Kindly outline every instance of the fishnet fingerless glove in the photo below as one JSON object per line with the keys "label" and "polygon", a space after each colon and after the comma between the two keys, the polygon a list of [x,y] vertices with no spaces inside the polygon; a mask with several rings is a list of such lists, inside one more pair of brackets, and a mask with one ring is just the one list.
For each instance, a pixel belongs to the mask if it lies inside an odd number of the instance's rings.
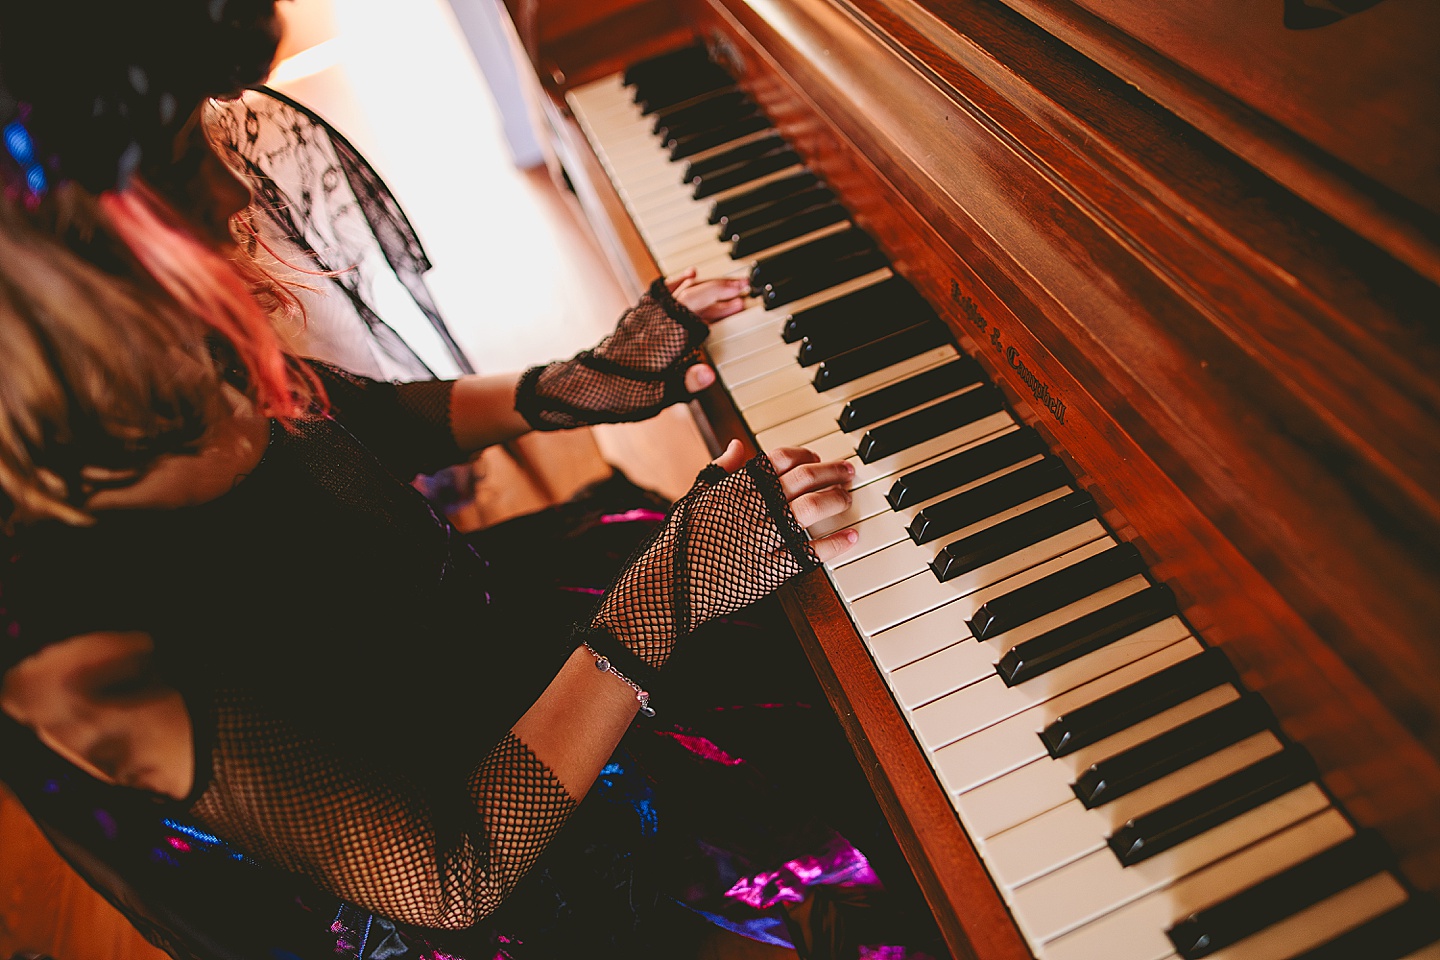
{"label": "fishnet fingerless glove", "polygon": [[674,505],[664,525],[637,553],[600,604],[592,620],[578,630],[580,640],[612,660],[623,675],[643,685],[651,685],[679,639],[710,620],[734,612],[766,596],[792,578],[820,566],[807,535],[790,510],[770,458],[759,455],[730,476],[714,464],[703,471],[690,491]]}
{"label": "fishnet fingerless glove", "polygon": [[566,429],[591,424],[643,420],[690,396],[683,383],[686,370],[700,359],[697,349],[709,332],[703,320],[672,297],[663,279],[656,280],[639,302],[622,316],[615,331],[594,348],[580,353],[571,359],[529,369],[521,378],[516,391],[516,409],[532,427],[538,430]]}

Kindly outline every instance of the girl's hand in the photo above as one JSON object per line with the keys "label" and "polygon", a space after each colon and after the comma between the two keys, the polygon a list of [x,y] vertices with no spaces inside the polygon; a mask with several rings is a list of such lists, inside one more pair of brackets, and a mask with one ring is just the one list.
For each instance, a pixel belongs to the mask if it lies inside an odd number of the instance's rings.
{"label": "girl's hand", "polygon": [[[730,316],[744,309],[744,301],[750,291],[750,283],[743,279],[729,278],[698,280],[695,268],[690,268],[666,279],[666,286],[678,302],[710,324]],[[699,392],[714,383],[716,378],[714,370],[706,364],[695,364],[686,371],[684,383],[687,390],[692,393]]]}
{"label": "girl's hand", "polygon": [[[853,500],[848,486],[854,475],[854,466],[847,461],[822,462],[819,456],[808,449],[792,447],[781,447],[769,452],[768,456],[780,478],[782,490],[796,519],[802,527],[808,527],[845,511]],[[859,538],[854,528],[847,528],[810,542],[820,562],[827,562],[849,550]],[[714,462],[729,474],[744,464],[744,451],[739,441],[732,440],[725,450]]]}
{"label": "girl's hand", "polygon": [[677,301],[709,323],[715,322],[730,316],[744,308],[744,301],[751,291],[749,281],[742,278],[718,278],[701,280],[697,278],[696,269],[692,267],[666,279],[666,286]]}

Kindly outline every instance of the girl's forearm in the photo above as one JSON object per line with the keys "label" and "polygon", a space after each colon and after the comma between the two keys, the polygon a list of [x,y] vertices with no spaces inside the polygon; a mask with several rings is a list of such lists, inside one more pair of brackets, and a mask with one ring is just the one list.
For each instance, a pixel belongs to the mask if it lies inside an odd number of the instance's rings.
{"label": "girl's forearm", "polygon": [[451,423],[456,443],[468,454],[474,454],[487,447],[508,441],[531,431],[530,427],[516,411],[514,404],[516,386],[520,375],[516,373],[465,376],[456,381],[451,400]]}

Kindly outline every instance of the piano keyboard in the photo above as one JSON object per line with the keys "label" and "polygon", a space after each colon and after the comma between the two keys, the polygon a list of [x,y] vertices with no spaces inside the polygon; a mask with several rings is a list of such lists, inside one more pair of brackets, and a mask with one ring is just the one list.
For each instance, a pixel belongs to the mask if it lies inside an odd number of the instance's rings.
{"label": "piano keyboard", "polygon": [[1318,784],[1304,752],[1285,741],[1262,701],[1242,688],[1220,651],[1207,648],[1179,616],[1169,590],[1150,579],[1138,552],[1105,529],[1092,502],[1032,430],[1020,423],[936,315],[725,72],[695,48],[656,58],[568,93],[569,105],[662,271],[750,277],[753,297],[745,310],[714,325],[706,351],[762,449],[796,444],[855,465],[854,503],[845,515],[811,530],[818,536],[853,524],[861,536],[854,549],[827,566],[829,577],[1031,948],[1042,960],[1163,960],[1170,957],[1273,960],[1440,958],[1435,909],[1407,889],[1374,836],[1356,830]]}

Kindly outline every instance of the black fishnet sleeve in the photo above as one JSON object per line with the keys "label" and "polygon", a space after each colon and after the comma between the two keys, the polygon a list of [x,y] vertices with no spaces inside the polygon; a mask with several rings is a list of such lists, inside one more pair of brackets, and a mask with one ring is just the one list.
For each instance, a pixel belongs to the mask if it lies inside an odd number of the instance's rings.
{"label": "black fishnet sleeve", "polygon": [[766,596],[792,578],[820,566],[807,535],[789,508],[770,458],[759,455],[730,476],[713,463],[701,473],[692,489],[674,505],[665,523],[638,552],[599,605],[592,619],[578,630],[581,641],[609,657],[621,673],[648,687],[655,684],[660,670],[679,640],[706,622],[734,612]]}
{"label": "black fishnet sleeve", "polygon": [[216,697],[211,781],[190,812],[205,826],[256,860],[302,875],[337,896],[399,922],[440,929],[464,929],[495,910],[539,857],[577,805],[555,775],[511,732],[467,776],[459,775],[453,785],[423,785],[302,733],[260,702],[232,691]]}
{"label": "black fishnet sleeve", "polygon": [[657,279],[636,305],[621,316],[615,331],[593,349],[584,351],[569,360],[531,368],[521,377],[516,394],[516,410],[537,430],[565,429],[591,424],[644,420],[689,396],[683,383],[686,370],[701,359],[697,349],[709,333],[704,321],[672,297],[663,279]]}
{"label": "black fishnet sleeve", "polygon": [[383,382],[352,374],[330,364],[309,361],[326,389],[332,416],[360,440],[397,477],[406,481],[420,474],[430,474],[465,461],[468,457],[456,442],[451,419],[451,404],[454,382],[445,380],[424,380],[409,382]]}

